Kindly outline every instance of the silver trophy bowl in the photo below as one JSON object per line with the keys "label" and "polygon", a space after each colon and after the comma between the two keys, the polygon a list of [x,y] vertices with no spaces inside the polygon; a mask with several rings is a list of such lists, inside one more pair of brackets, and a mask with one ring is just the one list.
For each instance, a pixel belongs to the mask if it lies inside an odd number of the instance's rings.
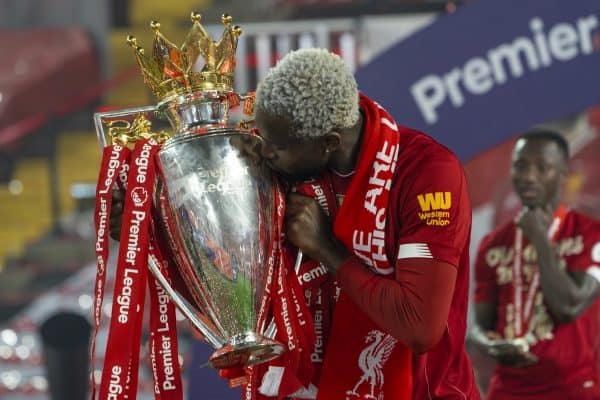
{"label": "silver trophy bowl", "polygon": [[253,365],[268,361],[281,355],[286,347],[271,338],[275,333],[274,324],[258,323],[259,313],[265,290],[270,243],[274,240],[273,224],[274,198],[273,176],[256,151],[261,138],[246,131],[227,126],[228,110],[227,97],[220,92],[203,92],[178,97],[158,105],[95,114],[95,125],[101,144],[105,146],[110,143],[110,136],[105,132],[104,125],[107,121],[141,114],[167,116],[175,136],[166,141],[156,156],[157,172],[157,184],[154,193],[154,201],[159,214],[154,222],[158,232],[168,243],[174,260],[168,268],[176,268],[186,289],[179,292],[161,272],[160,261],[149,256],[148,267],[179,309],[194,325],[216,350],[209,360],[211,366],[218,368]]}
{"label": "silver trophy bowl", "polygon": [[167,141],[156,157],[160,185],[158,190],[162,228],[168,239],[180,275],[185,283],[190,302],[170,288],[169,292],[186,314],[202,315],[205,324],[194,323],[217,349],[208,362],[214,367],[220,368],[261,363],[276,357],[283,352],[283,346],[261,334],[265,327],[257,327],[259,310],[264,293],[269,244],[273,240],[272,219],[274,203],[272,177],[268,169],[251,152],[261,138],[236,129],[218,129],[202,135],[194,134],[179,136]]}

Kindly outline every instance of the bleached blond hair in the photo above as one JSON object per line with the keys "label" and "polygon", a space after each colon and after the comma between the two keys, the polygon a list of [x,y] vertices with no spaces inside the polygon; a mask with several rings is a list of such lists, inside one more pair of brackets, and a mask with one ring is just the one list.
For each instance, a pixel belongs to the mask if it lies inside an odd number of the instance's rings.
{"label": "bleached blond hair", "polygon": [[352,74],[343,60],[338,56],[325,49],[309,48],[291,52],[281,59],[267,74],[257,88],[256,99],[256,107],[271,116],[283,118],[290,122],[295,136],[304,138],[321,136],[335,129],[348,128],[357,123],[359,116],[359,98],[357,84]]}

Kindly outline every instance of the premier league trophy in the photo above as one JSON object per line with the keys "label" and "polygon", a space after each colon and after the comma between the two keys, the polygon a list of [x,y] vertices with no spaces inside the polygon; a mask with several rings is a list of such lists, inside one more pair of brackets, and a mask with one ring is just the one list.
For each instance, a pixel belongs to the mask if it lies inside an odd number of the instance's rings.
{"label": "premier league trophy", "polygon": [[222,21],[225,27],[222,38],[217,42],[212,40],[200,23],[200,14],[191,13],[193,25],[183,45],[179,48],[162,36],[159,23],[153,22],[154,38],[152,55],[147,56],[134,37],[128,38],[148,87],[152,90],[159,102],[155,106],[94,114],[99,140],[106,146],[116,140],[126,143],[149,133],[149,117],[167,119],[173,129],[156,154],[157,178],[153,198],[159,216],[154,218],[154,226],[167,239],[176,269],[185,286],[186,296],[174,288],[160,271],[157,260],[150,257],[149,268],[176,305],[216,349],[208,363],[217,368],[256,364],[274,359],[284,351],[284,346],[268,337],[266,324],[258,322],[258,316],[265,289],[270,245],[274,241],[273,218],[275,205],[274,184],[270,172],[255,154],[261,139],[247,130],[233,126],[228,122],[229,108],[247,100],[232,90],[235,55],[240,28],[231,24],[231,17],[224,15]]}

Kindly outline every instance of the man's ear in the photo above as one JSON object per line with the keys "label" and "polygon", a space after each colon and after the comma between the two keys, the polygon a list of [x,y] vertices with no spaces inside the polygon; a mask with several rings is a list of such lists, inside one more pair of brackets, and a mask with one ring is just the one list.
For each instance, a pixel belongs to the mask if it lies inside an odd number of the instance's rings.
{"label": "man's ear", "polygon": [[327,133],[323,136],[324,139],[325,151],[329,153],[333,153],[334,152],[340,147],[341,143],[341,134],[336,131],[332,131]]}

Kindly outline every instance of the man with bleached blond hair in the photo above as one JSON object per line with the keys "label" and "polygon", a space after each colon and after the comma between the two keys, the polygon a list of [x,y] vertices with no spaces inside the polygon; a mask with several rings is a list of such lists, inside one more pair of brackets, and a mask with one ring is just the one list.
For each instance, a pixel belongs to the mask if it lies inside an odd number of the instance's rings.
{"label": "man with bleached blond hair", "polygon": [[[471,211],[462,167],[450,151],[423,133],[398,125],[383,107],[358,91],[356,81],[341,58],[324,49],[304,49],[289,53],[267,75],[257,89],[255,114],[258,131],[264,140],[260,153],[271,168],[290,188],[287,195],[285,229],[287,241],[305,254],[298,276],[312,319],[314,332],[298,330],[298,336],[315,334],[312,347],[296,353],[301,360],[303,352],[309,354],[311,363],[280,365],[281,361],[256,369],[255,386],[249,390],[250,397],[287,396],[291,398],[344,399],[479,399],[471,365],[464,350],[469,272],[469,242]],[[285,332],[277,336],[285,342]]]}

